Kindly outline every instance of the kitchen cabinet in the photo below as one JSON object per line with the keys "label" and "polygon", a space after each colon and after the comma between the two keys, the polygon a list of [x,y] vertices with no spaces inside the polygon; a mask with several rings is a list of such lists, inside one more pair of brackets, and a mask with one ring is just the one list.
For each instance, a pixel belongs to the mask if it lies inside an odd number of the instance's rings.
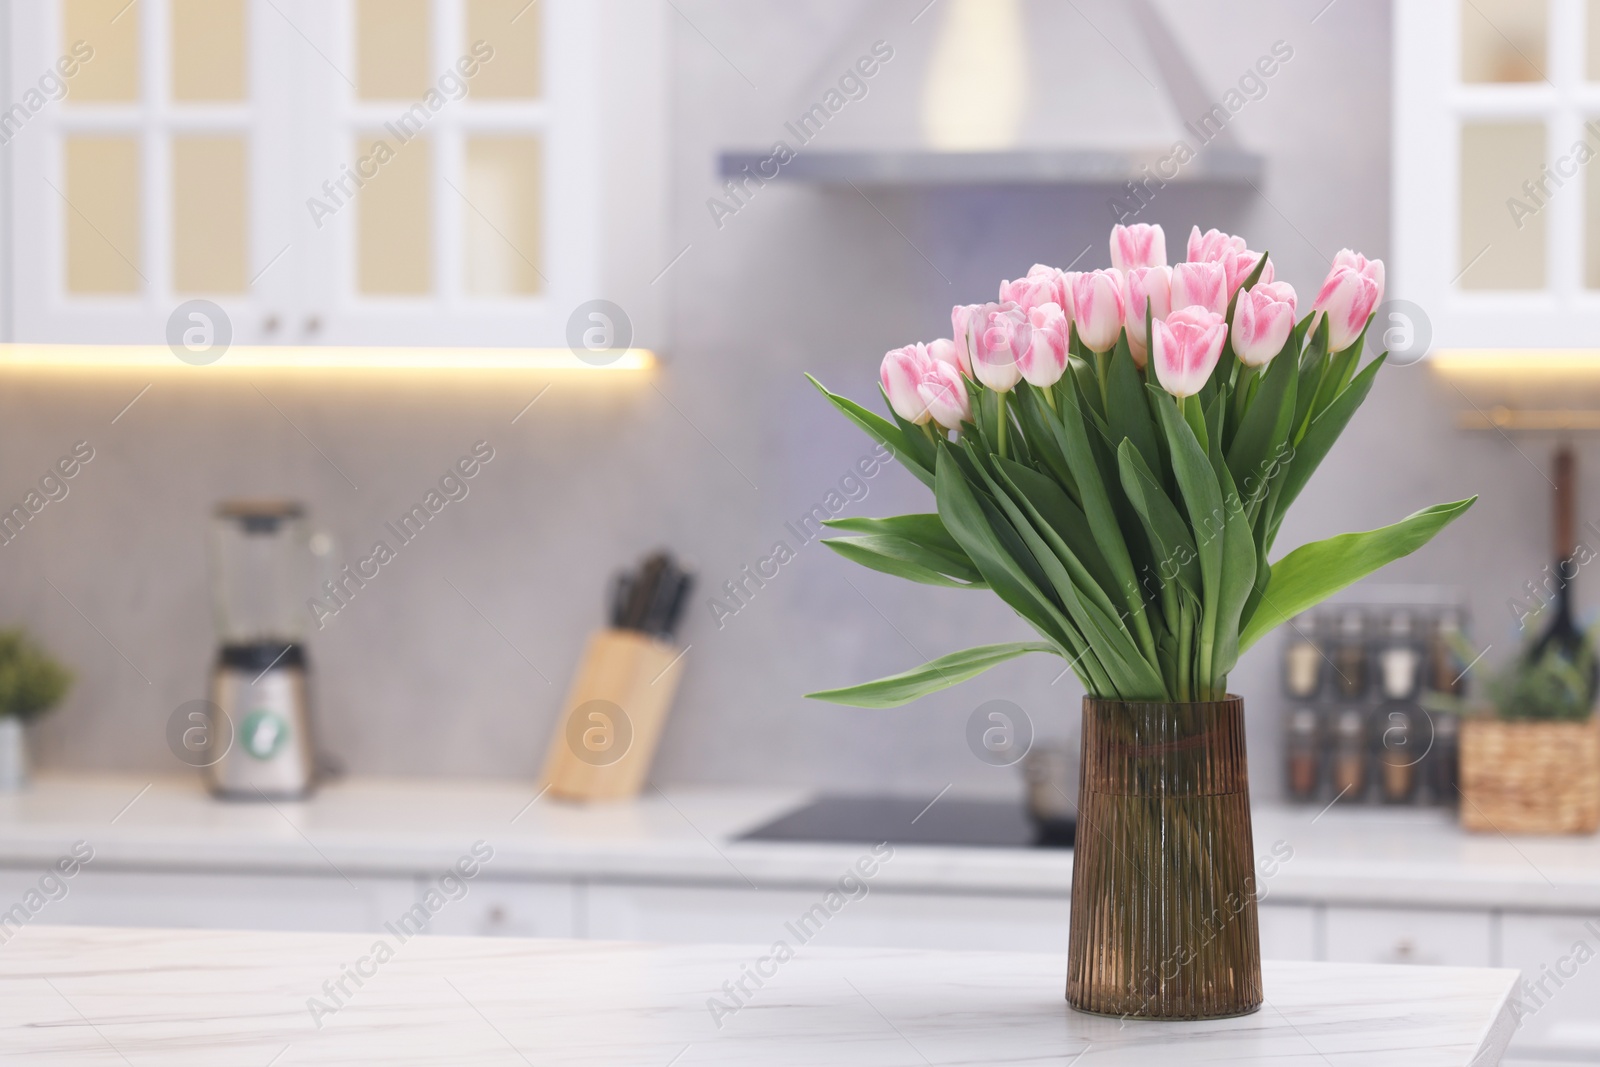
{"label": "kitchen cabinet", "polygon": [[[426,929],[428,934],[462,936],[504,936],[569,938],[581,936],[579,924],[580,890],[570,882],[529,883],[479,878],[469,883],[466,895],[448,904],[433,916]],[[436,882],[422,879],[416,886],[417,899],[421,899]]]}
{"label": "kitchen cabinet", "polygon": [[1501,919],[1501,966],[1519,968],[1524,976],[1520,987],[1522,1008],[1516,1047],[1531,1056],[1545,1055],[1552,1059],[1600,1062],[1600,1022],[1595,1019],[1595,1007],[1600,1004],[1600,915],[1576,916],[1538,916],[1507,914]]}
{"label": "kitchen cabinet", "polygon": [[1069,899],[896,892],[873,889],[857,900],[835,895],[838,910],[829,911],[827,890],[770,889],[593,884],[585,887],[588,938],[680,942],[729,942],[768,945],[779,939],[840,947],[932,948],[948,950],[976,949],[1066,953]]}
{"label": "kitchen cabinet", "polygon": [[[229,345],[530,346],[564,353],[594,331],[659,346],[663,287],[650,285],[668,265],[665,169],[671,5],[629,0],[446,0],[377,4],[340,0],[276,0],[130,3],[9,3],[0,14],[10,77],[0,89],[1,187],[9,201],[0,260],[0,337],[31,343],[180,345],[210,363]],[[43,73],[64,89],[47,101],[34,85]]]}
{"label": "kitchen cabinet", "polygon": [[1333,962],[1411,964],[1484,967],[1493,965],[1493,917],[1487,912],[1457,912],[1335,906],[1325,909],[1326,959]]}
{"label": "kitchen cabinet", "polygon": [[1260,946],[1263,958],[1272,959],[1312,961],[1320,958],[1320,910],[1312,906],[1263,903],[1259,907]]}
{"label": "kitchen cabinet", "polygon": [[40,871],[0,870],[0,896],[11,915],[36,899],[45,901],[30,918],[32,923],[53,924],[333,932],[374,932],[406,911],[417,900],[411,879],[359,877],[349,881],[337,876],[134,871],[97,869],[90,865],[79,871],[75,877],[42,884]]}

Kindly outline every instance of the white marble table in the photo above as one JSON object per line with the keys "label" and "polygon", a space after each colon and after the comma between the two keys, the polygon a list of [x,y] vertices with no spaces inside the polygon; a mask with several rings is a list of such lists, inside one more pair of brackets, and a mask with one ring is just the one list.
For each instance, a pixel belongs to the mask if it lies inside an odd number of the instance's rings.
{"label": "white marble table", "polygon": [[[770,948],[456,938],[99,929],[33,926],[0,947],[0,1052],[6,1061],[68,1065],[181,1065],[546,1064],[700,1067],[704,1065],[1017,1065],[1272,1064],[1430,1067],[1496,1064],[1510,1031],[1508,1002],[1516,972],[1503,970],[1267,963],[1267,1007],[1251,1017],[1205,1023],[1138,1023],[1077,1014],[1062,999],[1065,959],[1044,955],[823,949],[801,945],[791,960],[761,962]],[[344,978],[345,996],[335,988],[348,967],[368,972],[359,982]],[[393,955],[380,963],[371,954],[380,939]],[[314,1019],[312,997],[334,1011]],[[713,1014],[711,998],[734,1010]],[[727,992],[742,979],[749,994]]]}

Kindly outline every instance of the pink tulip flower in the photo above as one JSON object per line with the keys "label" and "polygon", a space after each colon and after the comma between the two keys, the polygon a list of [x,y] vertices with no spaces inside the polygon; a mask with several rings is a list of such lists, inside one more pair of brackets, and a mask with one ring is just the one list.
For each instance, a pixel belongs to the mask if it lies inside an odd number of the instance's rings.
{"label": "pink tulip flower", "polygon": [[976,332],[986,308],[997,305],[972,304],[974,305],[958,305],[952,308],[952,335],[958,361],[963,372],[969,377],[973,377],[972,360],[976,344]]}
{"label": "pink tulip flower", "polygon": [[1030,346],[1030,325],[1026,313],[1012,303],[985,305],[974,330],[975,343],[972,361],[974,376],[981,384],[998,392],[1008,392],[1022,379],[1017,357]]}
{"label": "pink tulip flower", "polygon": [[[1195,225],[1189,238],[1187,250],[1189,262],[1221,263],[1226,275],[1228,295],[1230,299],[1255,268],[1263,254],[1248,249],[1243,238],[1223,233],[1213,228],[1203,235]],[[1275,277],[1274,265],[1268,261],[1258,282],[1272,282]]]}
{"label": "pink tulip flower", "polygon": [[1142,369],[1147,363],[1149,342],[1146,333],[1146,311],[1155,319],[1164,319],[1171,311],[1172,268],[1164,266],[1134,268],[1125,272],[1127,290],[1125,304],[1125,321],[1130,351],[1136,364]]}
{"label": "pink tulip flower", "polygon": [[1222,263],[1201,261],[1181,263],[1172,268],[1171,291],[1171,306],[1176,309],[1198,306],[1220,315],[1225,315],[1230,296],[1226,269]]}
{"label": "pink tulip flower", "polygon": [[1164,232],[1159,225],[1141,224],[1130,226],[1119,225],[1113,227],[1110,244],[1110,254],[1113,267],[1125,272],[1140,268],[1164,267],[1168,264]]}
{"label": "pink tulip flower", "polygon": [[1061,378],[1068,364],[1068,342],[1070,326],[1067,316],[1058,304],[1052,302],[1041,305],[1029,311],[1029,343],[1027,349],[1019,354],[1018,361],[1022,377],[1032,385],[1043,388],[1051,387]]}
{"label": "pink tulip flower", "polygon": [[925,372],[916,389],[923,407],[937,424],[947,430],[959,430],[963,422],[971,421],[971,407],[965,379],[956,367],[940,360],[930,359]]}
{"label": "pink tulip flower", "polygon": [[1081,273],[1071,279],[1072,321],[1076,323],[1079,336],[1085,346],[1096,353],[1104,353],[1113,348],[1122,330],[1125,310],[1124,279],[1121,270],[1112,268]]}
{"label": "pink tulip flower", "polygon": [[1228,334],[1228,328],[1223,315],[1201,307],[1188,307],[1173,311],[1166,319],[1152,323],[1152,357],[1159,382],[1166,391],[1180,398],[1196,394],[1203,388],[1218,361]]}
{"label": "pink tulip flower", "polygon": [[1042,264],[1035,264],[1025,278],[1001,282],[999,297],[1001,303],[1015,303],[1025,312],[1047,303],[1062,305],[1064,300],[1062,274],[1055,268]]}
{"label": "pink tulip flower", "polygon": [[928,342],[926,347],[928,355],[938,361],[948,363],[959,372],[963,372],[963,367],[959,357],[957,346],[953,340],[946,338]]}
{"label": "pink tulip flower", "polygon": [[1231,334],[1233,349],[1243,363],[1253,367],[1264,366],[1282,351],[1295,324],[1298,297],[1289,283],[1259,283],[1249,290],[1240,293],[1237,300]]}
{"label": "pink tulip flower", "polygon": [[1325,312],[1329,323],[1329,352],[1336,352],[1349,348],[1361,334],[1368,319],[1382,298],[1385,285],[1384,265],[1381,260],[1372,260],[1345,248],[1335,256],[1332,268],[1313,303],[1313,310],[1317,313],[1312,322],[1312,330],[1316,329]]}
{"label": "pink tulip flower", "polygon": [[920,397],[918,387],[935,362],[923,344],[914,344],[887,352],[880,367],[880,380],[891,407],[901,418],[916,425],[923,425],[932,417],[927,406]]}

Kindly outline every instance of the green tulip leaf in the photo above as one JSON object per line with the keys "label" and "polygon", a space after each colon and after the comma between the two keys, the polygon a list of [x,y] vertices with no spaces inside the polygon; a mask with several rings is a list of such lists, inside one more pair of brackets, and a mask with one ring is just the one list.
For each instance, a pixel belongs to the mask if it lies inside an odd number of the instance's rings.
{"label": "green tulip leaf", "polygon": [[1053,645],[1023,642],[980,646],[939,657],[911,670],[859,685],[807,694],[810,699],[857,707],[874,709],[896,707],[969,679],[1003,662],[1034,652],[1059,653]]}
{"label": "green tulip leaf", "polygon": [[847,398],[831,393],[814,377],[807,373],[807,378],[837,409],[869,435],[889,448],[898,460],[920,480],[931,488],[933,484],[932,469],[921,464],[917,449],[909,442],[905,433],[897,425],[886,420]]}
{"label": "green tulip leaf", "polygon": [[1349,533],[1301,546],[1271,566],[1271,575],[1255,613],[1239,637],[1239,652],[1243,652],[1278,625],[1391,562],[1405,556],[1426,544],[1435,534],[1466,512],[1476,500],[1476,496],[1459,501],[1431,506],[1389,526],[1365,532]]}

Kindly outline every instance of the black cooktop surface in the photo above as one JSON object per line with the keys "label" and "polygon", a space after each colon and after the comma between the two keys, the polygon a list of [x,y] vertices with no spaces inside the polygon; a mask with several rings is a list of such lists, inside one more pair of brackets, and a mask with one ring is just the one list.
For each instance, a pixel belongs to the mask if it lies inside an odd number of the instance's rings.
{"label": "black cooktop surface", "polygon": [[920,798],[826,795],[743,835],[739,840],[838,843],[993,847],[1002,848],[1071,847],[1071,825],[1052,827],[1053,832],[1041,833],[1019,802],[942,797],[931,804]]}

